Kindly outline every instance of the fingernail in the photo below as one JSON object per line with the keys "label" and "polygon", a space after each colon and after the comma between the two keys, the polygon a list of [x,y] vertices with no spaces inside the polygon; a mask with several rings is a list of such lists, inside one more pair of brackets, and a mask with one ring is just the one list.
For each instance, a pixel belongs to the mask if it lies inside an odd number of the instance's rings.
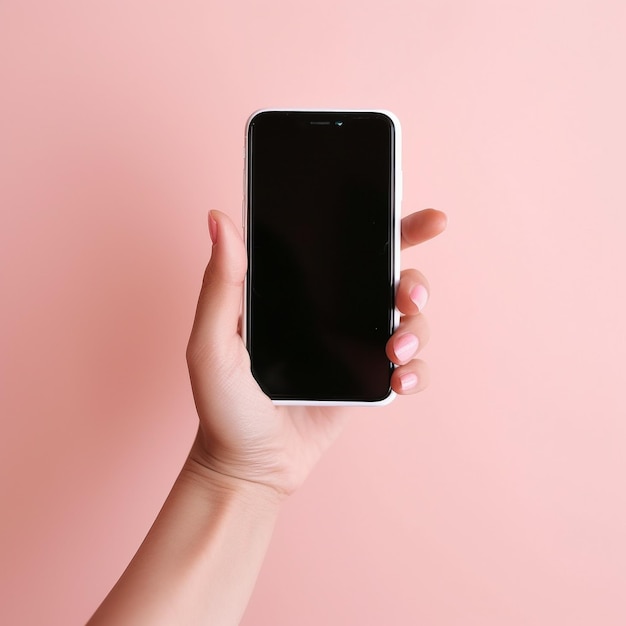
{"label": "fingernail", "polygon": [[394,343],[394,351],[398,359],[402,362],[407,361],[413,357],[417,350],[419,345],[419,341],[417,337],[410,333],[405,333],[397,338]]}
{"label": "fingernail", "polygon": [[213,244],[215,244],[217,239],[217,231],[218,229],[216,220],[213,218],[212,213],[209,213],[209,233]]}
{"label": "fingernail", "polygon": [[413,287],[409,293],[411,299],[421,312],[425,306],[428,299],[428,293],[425,287],[420,284],[418,284]]}
{"label": "fingernail", "polygon": [[400,381],[401,391],[407,391],[416,387],[418,383],[418,376],[414,373],[406,373],[400,377]]}

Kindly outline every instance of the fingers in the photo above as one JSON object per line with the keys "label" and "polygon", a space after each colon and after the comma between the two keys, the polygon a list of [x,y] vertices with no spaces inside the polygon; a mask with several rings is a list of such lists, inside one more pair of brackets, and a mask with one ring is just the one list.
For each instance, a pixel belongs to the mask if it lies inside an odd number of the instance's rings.
{"label": "fingers", "polygon": [[400,279],[396,293],[396,305],[399,311],[405,315],[415,315],[423,311],[428,300],[430,288],[427,280],[423,274],[415,269],[411,268],[401,272]]}
{"label": "fingers", "polygon": [[414,316],[404,316],[399,326],[387,343],[386,352],[388,358],[397,365],[405,364],[412,360],[417,354],[427,343],[429,339],[429,331],[426,319],[423,315],[416,315]]}
{"label": "fingers", "polygon": [[396,332],[392,336],[387,345],[387,356],[397,366],[392,373],[391,382],[392,390],[401,395],[416,393],[424,389],[428,384],[428,370],[425,362],[416,358],[417,353],[426,345],[429,335],[426,319],[423,315],[419,314],[414,316],[405,316]]}
{"label": "fingers", "polygon": [[422,313],[428,299],[429,288],[426,278],[415,268],[402,271],[396,295],[396,306],[403,315],[399,325],[387,344],[387,357],[396,364],[402,364],[414,358],[417,353],[427,343],[429,336],[428,325],[425,317]]}
{"label": "fingers", "polygon": [[443,212],[433,209],[427,209],[413,213],[402,219],[401,227],[402,239],[402,249],[419,244],[433,238],[445,230],[447,222],[447,217]]}
{"label": "fingers", "polygon": [[[428,282],[422,273],[414,268],[402,271],[396,294],[396,306],[403,315],[399,326],[387,343],[386,350],[388,358],[396,365],[391,378],[391,386],[396,393],[403,395],[416,393],[424,389],[428,384],[428,369],[426,363],[416,357],[419,352],[427,343],[429,335],[426,319],[422,313],[428,300],[430,288]],[[435,237],[445,229],[447,220],[445,213],[432,209],[427,209],[411,214],[402,220],[402,249],[413,246]]]}
{"label": "fingers", "polygon": [[429,379],[427,366],[425,362],[418,359],[414,359],[409,363],[395,369],[391,378],[391,385],[393,390],[400,395],[406,395],[420,392],[428,386]]}

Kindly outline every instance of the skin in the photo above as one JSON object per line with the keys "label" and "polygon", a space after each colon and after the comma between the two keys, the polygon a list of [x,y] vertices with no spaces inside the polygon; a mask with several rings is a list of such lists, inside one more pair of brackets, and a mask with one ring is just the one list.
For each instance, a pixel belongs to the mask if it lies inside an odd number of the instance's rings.
{"label": "skin", "polygon": [[[128,568],[89,622],[89,626],[121,624],[145,625],[238,624],[252,592],[282,501],[302,484],[320,457],[343,430],[350,408],[344,407],[275,406],[262,392],[251,375],[249,357],[240,335],[239,320],[247,261],[245,247],[238,230],[226,214],[213,210],[209,216],[209,230],[214,247],[205,274],[187,352],[187,361],[200,425],[191,451],[157,519]],[[419,392],[427,385],[427,365],[416,356],[429,339],[426,319],[410,295],[419,284],[428,292],[428,282],[416,268],[402,271],[397,293],[397,305],[402,315],[400,325],[387,344],[386,354],[397,366],[392,377],[392,387],[400,396]],[[402,222],[402,249],[430,240],[445,229],[446,215],[431,208],[407,216]],[[408,354],[399,347],[409,345]]]}

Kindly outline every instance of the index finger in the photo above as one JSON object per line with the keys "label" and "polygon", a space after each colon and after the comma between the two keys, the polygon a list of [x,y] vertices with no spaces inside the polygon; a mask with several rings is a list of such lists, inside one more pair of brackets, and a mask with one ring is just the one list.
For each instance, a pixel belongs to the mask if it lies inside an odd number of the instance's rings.
{"label": "index finger", "polygon": [[445,229],[447,222],[447,218],[444,212],[429,208],[421,211],[415,212],[402,219],[401,225],[402,245],[402,249],[416,245],[435,237]]}

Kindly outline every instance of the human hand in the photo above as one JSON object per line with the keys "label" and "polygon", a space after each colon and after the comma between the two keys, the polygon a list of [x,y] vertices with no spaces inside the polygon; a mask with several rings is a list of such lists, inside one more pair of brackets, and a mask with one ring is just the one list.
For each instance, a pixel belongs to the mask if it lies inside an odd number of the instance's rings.
{"label": "human hand", "polygon": [[[275,406],[261,390],[251,373],[249,357],[239,331],[239,321],[247,263],[245,246],[238,230],[227,215],[213,210],[209,216],[209,228],[213,245],[211,258],[205,272],[194,323],[187,350],[187,358],[194,397],[200,421],[199,432],[188,460],[196,469],[234,487],[242,480],[269,488],[272,494],[281,497],[293,492],[304,480],[325,449],[336,439],[345,424],[346,408],[325,406]],[[416,393],[427,385],[426,364],[415,357],[428,339],[427,326],[422,311],[428,295],[428,285],[423,275],[414,268],[402,272],[396,296],[397,306],[402,315],[399,326],[387,343],[387,355],[397,366],[392,375],[391,386],[399,394]],[[437,235],[445,229],[446,216],[433,208],[411,214],[402,220],[402,248],[416,245]]]}

